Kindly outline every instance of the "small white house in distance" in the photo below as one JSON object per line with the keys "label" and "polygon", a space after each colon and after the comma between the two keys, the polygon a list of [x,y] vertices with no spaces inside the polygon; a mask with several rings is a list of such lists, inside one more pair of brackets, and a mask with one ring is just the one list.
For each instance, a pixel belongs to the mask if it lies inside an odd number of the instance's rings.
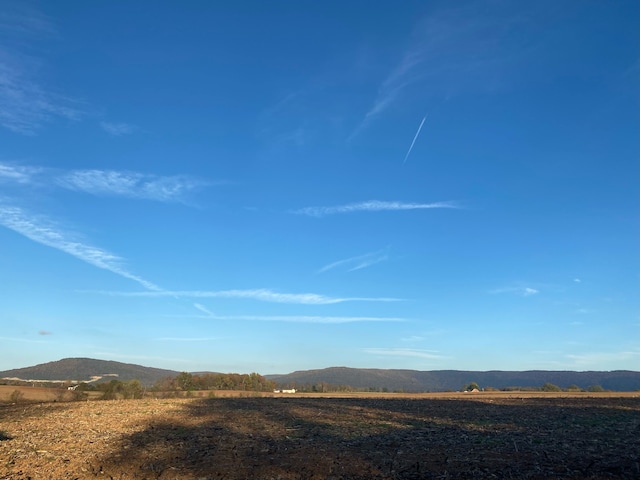
{"label": "small white house in distance", "polygon": [[277,390],[277,389],[272,392],[274,393],[279,393],[292,394],[296,393],[296,390],[294,389],[287,389]]}

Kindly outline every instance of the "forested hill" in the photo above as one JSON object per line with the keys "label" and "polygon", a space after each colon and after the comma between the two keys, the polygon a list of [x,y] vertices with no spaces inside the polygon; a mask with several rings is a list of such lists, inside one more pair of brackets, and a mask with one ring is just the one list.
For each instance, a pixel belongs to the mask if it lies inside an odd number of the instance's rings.
{"label": "forested hill", "polygon": [[0,378],[17,378],[25,380],[74,381],[87,382],[97,377],[103,377],[98,381],[107,381],[111,379],[126,381],[137,379],[144,385],[150,386],[162,378],[176,376],[179,372],[112,361],[99,360],[87,358],[68,358],[57,361],[50,362],[29,367],[0,372]]}
{"label": "forested hill", "polygon": [[613,371],[609,372],[597,371],[578,372],[572,371],[469,371],[448,370],[430,371],[369,369],[358,369],[343,367],[333,367],[319,370],[298,371],[284,375],[266,375],[268,379],[276,381],[280,385],[319,385],[323,382],[332,385],[347,385],[359,389],[375,389],[402,390],[407,392],[440,391],[455,391],[472,382],[476,382],[481,388],[490,387],[501,389],[511,387],[540,387],[547,382],[565,388],[575,385],[584,389],[598,385],[607,390],[620,391],[633,391],[640,390],[640,372],[630,371]]}

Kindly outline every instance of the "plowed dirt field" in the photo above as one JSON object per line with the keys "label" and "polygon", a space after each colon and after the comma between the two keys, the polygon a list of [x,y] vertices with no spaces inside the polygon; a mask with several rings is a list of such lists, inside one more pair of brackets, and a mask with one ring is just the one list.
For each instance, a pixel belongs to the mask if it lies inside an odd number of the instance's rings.
{"label": "plowed dirt field", "polygon": [[459,395],[406,398],[312,398],[300,396],[274,398],[154,399],[0,405],[0,479],[296,479],[437,479],[506,478],[525,479],[640,478],[640,396],[503,396]]}

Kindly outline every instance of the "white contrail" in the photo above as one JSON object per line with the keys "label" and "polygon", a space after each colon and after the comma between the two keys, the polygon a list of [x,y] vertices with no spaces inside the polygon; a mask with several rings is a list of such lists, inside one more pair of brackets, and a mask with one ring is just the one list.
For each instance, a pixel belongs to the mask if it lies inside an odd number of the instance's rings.
{"label": "white contrail", "polygon": [[403,166],[405,164],[411,152],[418,137],[420,133],[427,116],[425,114],[425,116],[422,120],[416,133],[411,144],[405,157],[403,162]]}
{"label": "white contrail", "polygon": [[371,212],[378,211],[392,211],[422,209],[447,208],[459,208],[452,202],[437,202],[428,204],[412,203],[405,203],[397,201],[387,201],[372,200],[363,202],[331,207],[307,207],[293,211],[290,213],[319,217],[334,214],[338,214],[365,211]]}

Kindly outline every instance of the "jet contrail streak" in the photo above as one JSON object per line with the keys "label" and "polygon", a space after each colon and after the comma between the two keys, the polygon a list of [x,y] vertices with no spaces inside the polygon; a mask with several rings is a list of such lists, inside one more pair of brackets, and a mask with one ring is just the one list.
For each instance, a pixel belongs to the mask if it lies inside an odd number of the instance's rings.
{"label": "jet contrail streak", "polygon": [[410,154],[419,135],[427,116],[425,114],[425,116],[422,120],[416,133],[411,144],[405,157],[403,162],[403,166],[405,164]]}

